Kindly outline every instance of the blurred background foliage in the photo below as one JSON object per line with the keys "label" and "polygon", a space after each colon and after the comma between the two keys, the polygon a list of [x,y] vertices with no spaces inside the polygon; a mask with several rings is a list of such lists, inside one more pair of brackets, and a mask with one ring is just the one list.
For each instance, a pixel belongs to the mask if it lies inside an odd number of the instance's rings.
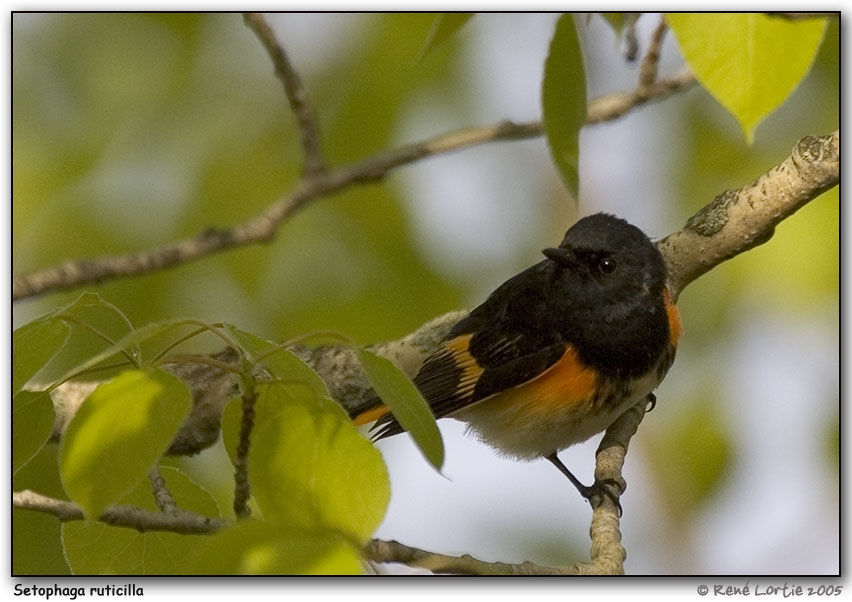
{"label": "blurred background foliage", "polygon": [[[272,243],[232,251],[156,274],[89,287],[128,315],[135,326],[172,316],[227,321],[273,340],[317,330],[339,330],[363,343],[401,336],[439,313],[476,304],[501,281],[530,264],[579,216],[606,209],[627,218],[655,237],[665,236],[720,192],[746,184],[788,155],[798,137],[828,133],[839,126],[839,23],[832,21],[811,72],[787,102],[757,128],[755,144],[748,146],[734,120],[699,87],[582,133],[580,202],[566,197],[541,139],[482,146],[397,169],[382,183],[358,186],[309,205],[285,223]],[[839,570],[839,384],[839,208],[836,188],[781,224],[771,242],[719,267],[691,285],[679,300],[686,331],[676,365],[658,393],[660,402],[633,441],[627,464],[624,530],[628,573],[831,573]],[[12,268],[15,274],[74,258],[131,252],[244,220],[288,192],[298,180],[301,160],[295,122],[267,55],[237,14],[14,14],[13,19],[13,135]],[[537,119],[542,64],[556,14],[478,15],[449,41],[421,57],[434,16],[425,14],[278,14],[269,18],[306,84],[321,126],[323,149],[333,166],[468,125]],[[446,479],[433,473],[402,436],[382,444],[394,486],[391,509],[378,535],[448,553],[467,552],[488,560],[566,563],[585,555],[589,510],[549,467],[503,461],[466,437],[453,422],[441,426],[447,441]],[[583,20],[590,96],[632,89],[639,69],[624,59],[612,29],[598,15]],[[17,572],[66,572],[58,542],[59,523],[36,513],[16,512],[13,524]],[[47,448],[14,478],[14,486],[60,496],[53,448]],[[14,327],[74,299],[80,290],[17,303],[13,308]],[[589,481],[595,442],[566,452],[570,466]],[[677,70],[681,61],[670,35],[665,46],[661,73]],[[646,43],[657,16],[639,19],[640,44]]]}

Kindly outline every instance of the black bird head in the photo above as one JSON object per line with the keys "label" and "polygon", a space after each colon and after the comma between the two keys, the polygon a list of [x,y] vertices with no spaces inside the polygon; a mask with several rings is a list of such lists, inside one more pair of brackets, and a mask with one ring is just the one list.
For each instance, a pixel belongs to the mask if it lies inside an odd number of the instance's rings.
{"label": "black bird head", "polygon": [[581,219],[569,229],[559,247],[543,249],[543,254],[556,265],[557,270],[564,270],[574,280],[578,279],[606,290],[629,292],[633,294],[640,292],[656,294],[665,284],[665,266],[661,255],[656,247],[640,229],[613,215],[599,213]]}
{"label": "black bird head", "polygon": [[581,359],[613,374],[634,376],[647,371],[668,343],[669,335],[669,321],[664,302],[666,268],[662,255],[650,239],[638,228],[615,216],[599,213],[581,219],[569,229],[559,247],[543,250],[547,259],[542,267],[548,274],[550,287],[546,296],[549,302],[550,327],[561,333],[581,350]]}

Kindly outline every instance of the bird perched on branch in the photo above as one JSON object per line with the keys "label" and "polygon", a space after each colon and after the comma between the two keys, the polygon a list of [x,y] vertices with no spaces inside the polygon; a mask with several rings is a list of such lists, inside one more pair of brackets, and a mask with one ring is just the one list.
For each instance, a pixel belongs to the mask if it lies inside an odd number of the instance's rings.
{"label": "bird perched on branch", "polygon": [[[595,493],[609,495],[618,506],[617,496],[603,483],[585,487],[559,460],[557,452],[605,430],[628,409],[646,398],[650,399],[673,362],[682,329],[680,317],[666,288],[666,268],[659,250],[640,229],[615,216],[599,213],[580,220],[569,229],[558,247],[544,249],[545,259],[504,282],[480,305],[453,326],[448,335],[423,364],[413,380],[437,419],[447,417],[466,422],[470,433],[503,454],[522,460],[546,457],[590,500]],[[379,397],[373,396],[349,411],[356,426],[375,422],[371,434],[376,440],[404,432],[402,427]]]}

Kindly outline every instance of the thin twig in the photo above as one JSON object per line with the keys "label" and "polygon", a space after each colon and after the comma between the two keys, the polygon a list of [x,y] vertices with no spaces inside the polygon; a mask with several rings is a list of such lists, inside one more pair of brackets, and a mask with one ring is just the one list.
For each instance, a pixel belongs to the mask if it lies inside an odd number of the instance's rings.
{"label": "thin twig", "polygon": [[[219,519],[200,515],[186,511],[170,514],[148,511],[136,507],[123,505],[115,505],[107,508],[97,520],[109,525],[134,529],[141,532],[152,531],[167,531],[184,534],[208,534],[213,533],[229,524]],[[30,490],[13,492],[13,508],[32,510],[52,515],[64,522],[84,519],[84,515],[79,506],[72,502],[48,497]]]}
{"label": "thin twig", "polygon": [[667,29],[667,25],[665,20],[662,16],[659,23],[653,32],[650,44],[640,66],[639,75],[639,83],[638,90],[646,89],[651,87],[657,79],[658,69],[661,52],[662,43]]}
{"label": "thin twig", "polygon": [[235,460],[235,490],[233,506],[237,518],[244,518],[250,516],[250,510],[248,506],[248,501],[250,497],[250,486],[248,478],[248,456],[250,445],[250,439],[254,424],[255,412],[254,407],[258,394],[253,390],[245,392],[242,397],[242,416],[238,443]]}
{"label": "thin twig", "polygon": [[636,30],[636,25],[642,13],[625,13],[624,17],[622,30],[625,47],[625,57],[629,62],[633,62],[637,57],[639,50],[639,45]]}
{"label": "thin twig", "polygon": [[149,479],[151,483],[155,502],[160,511],[166,514],[177,514],[179,511],[178,507],[167,486],[159,470],[159,467],[155,465],[151,470],[149,474]]}
{"label": "thin twig", "polygon": [[674,76],[657,80],[654,84],[646,88],[638,87],[631,93],[616,93],[605,96],[590,104],[586,124],[594,124],[612,121],[622,116],[628,112],[649,102],[663,99],[678,91],[687,89],[696,83],[691,70],[685,69]]}
{"label": "thin twig", "polygon": [[326,168],[321,148],[319,131],[314,113],[308,99],[308,94],[297,72],[290,61],[283,47],[277,40],[274,33],[262,15],[257,13],[244,13],[244,22],[257,36],[265,47],[273,62],[276,74],[283,84],[290,107],[296,117],[301,137],[301,143],[305,161],[304,174],[310,176],[324,172]]}
{"label": "thin twig", "polygon": [[[202,258],[216,253],[250,244],[264,243],[273,239],[282,222],[308,203],[353,185],[379,181],[391,170],[428,157],[497,141],[531,138],[543,134],[540,122],[516,124],[505,121],[495,125],[467,128],[442,134],[424,141],[373,155],[361,161],[303,179],[291,192],[268,207],[264,212],[230,228],[224,229],[209,228],[196,235],[144,251],[89,259],[71,260],[58,265],[17,275],[13,280],[12,290],[13,300],[20,300],[55,291],[66,290],[119,278],[147,274]],[[617,119],[633,109],[653,100],[660,100],[695,84],[691,72],[685,71],[671,78],[660,79],[650,89],[628,93],[615,93],[590,101],[587,123],[594,124]]]}

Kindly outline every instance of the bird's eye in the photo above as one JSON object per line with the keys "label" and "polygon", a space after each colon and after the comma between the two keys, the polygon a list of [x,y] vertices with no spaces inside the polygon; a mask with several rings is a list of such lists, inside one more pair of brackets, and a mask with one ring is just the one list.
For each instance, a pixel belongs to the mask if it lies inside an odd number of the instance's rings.
{"label": "bird's eye", "polygon": [[604,257],[599,260],[598,264],[598,268],[602,274],[611,274],[616,271],[617,263],[612,258],[608,257]]}

